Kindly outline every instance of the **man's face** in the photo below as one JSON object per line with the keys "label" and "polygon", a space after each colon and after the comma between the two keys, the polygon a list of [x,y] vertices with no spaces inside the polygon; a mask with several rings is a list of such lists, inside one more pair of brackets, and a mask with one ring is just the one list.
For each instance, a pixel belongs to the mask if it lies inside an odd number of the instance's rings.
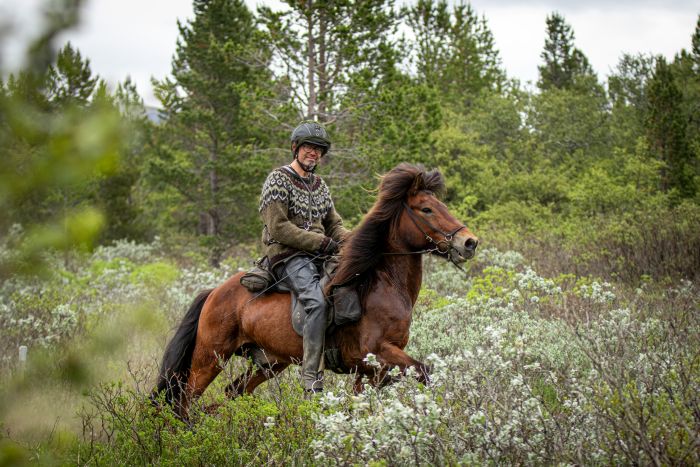
{"label": "man's face", "polygon": [[314,167],[318,162],[321,158],[323,153],[323,148],[319,146],[309,143],[303,143],[300,147],[298,152],[298,156],[299,162],[310,169]]}

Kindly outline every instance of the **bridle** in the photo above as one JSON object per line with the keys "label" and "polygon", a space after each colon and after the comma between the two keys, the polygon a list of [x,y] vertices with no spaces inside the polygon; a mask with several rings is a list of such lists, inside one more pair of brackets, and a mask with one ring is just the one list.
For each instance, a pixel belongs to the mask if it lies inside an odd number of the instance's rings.
{"label": "bridle", "polygon": [[[447,256],[452,263],[459,267],[450,254],[451,251],[456,249],[450,244],[455,234],[467,227],[463,225],[453,231],[448,233],[434,226],[429,222],[417,216],[411,209],[406,202],[401,202],[410,218],[416,227],[434,247],[416,251],[402,252],[385,252],[382,254],[386,256],[401,255],[420,255],[430,253],[435,253]],[[430,236],[419,224],[419,222],[424,224],[430,229],[439,233],[443,236],[442,240],[437,241]]]}
{"label": "bridle", "polygon": [[[463,225],[448,233],[447,233],[434,226],[428,221],[416,215],[408,205],[406,202],[402,202],[403,206],[416,227],[425,237],[429,242],[435,245],[435,251],[436,251],[442,254],[447,254],[452,248],[451,241],[458,232],[467,227]],[[436,241],[419,225],[419,221],[430,229],[437,232],[443,236],[443,240]],[[445,246],[444,250],[441,246]]]}
{"label": "bridle", "polygon": [[[450,232],[445,232],[434,226],[428,221],[416,215],[404,200],[402,204],[410,218],[416,227],[434,247],[422,250],[410,252],[387,252],[382,254],[387,255],[407,255],[433,253],[437,253],[441,255],[445,255],[452,264],[466,274],[467,272],[461,267],[450,253],[453,250],[457,250],[451,245],[452,240],[457,233],[467,227],[463,225]],[[442,240],[436,241],[423,229],[419,223],[420,223],[443,236]]]}

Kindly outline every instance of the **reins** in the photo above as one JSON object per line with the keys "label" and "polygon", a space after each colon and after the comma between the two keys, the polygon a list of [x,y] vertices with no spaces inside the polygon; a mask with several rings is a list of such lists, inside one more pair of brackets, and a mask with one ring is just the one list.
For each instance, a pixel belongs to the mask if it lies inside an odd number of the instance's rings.
{"label": "reins", "polygon": [[294,272],[296,272],[300,270],[310,263],[322,256],[325,256],[321,253],[320,253],[312,257],[298,268],[297,270],[290,272],[270,285],[269,286],[252,297],[246,302],[246,305],[263,295],[267,292],[275,288],[275,286],[279,284],[287,278]]}

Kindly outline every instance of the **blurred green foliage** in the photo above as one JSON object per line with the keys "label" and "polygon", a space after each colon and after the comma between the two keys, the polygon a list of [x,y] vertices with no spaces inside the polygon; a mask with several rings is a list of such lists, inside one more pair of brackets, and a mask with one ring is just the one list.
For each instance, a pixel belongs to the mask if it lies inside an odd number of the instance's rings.
{"label": "blurred green foliage", "polygon": [[75,24],[79,2],[65,1],[46,6],[47,30],[31,46],[26,69],[10,75],[0,94],[0,207],[5,214],[0,221],[1,234],[6,235],[15,223],[23,224],[24,231],[13,239],[12,254],[0,259],[0,278],[16,272],[34,272],[41,263],[41,255],[49,249],[69,250],[75,248],[89,248],[105,223],[104,214],[85,198],[85,186],[90,180],[113,173],[118,164],[123,138],[121,116],[108,97],[103,82],[99,87],[89,71],[89,64],[69,44],[64,47],[54,63],[54,38],[61,30]]}
{"label": "blurred green foliage", "polygon": [[143,284],[154,287],[164,287],[176,280],[179,275],[179,269],[174,265],[168,262],[160,261],[161,262],[152,263],[138,267],[131,274],[132,280],[136,283]]}

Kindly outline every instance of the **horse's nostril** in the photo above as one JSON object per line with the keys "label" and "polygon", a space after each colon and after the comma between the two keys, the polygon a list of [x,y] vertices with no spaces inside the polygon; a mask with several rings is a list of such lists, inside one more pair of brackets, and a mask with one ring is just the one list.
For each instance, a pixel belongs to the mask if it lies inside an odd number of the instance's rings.
{"label": "horse's nostril", "polygon": [[475,250],[478,244],[478,241],[472,238],[468,238],[465,243],[465,247],[469,250]]}

